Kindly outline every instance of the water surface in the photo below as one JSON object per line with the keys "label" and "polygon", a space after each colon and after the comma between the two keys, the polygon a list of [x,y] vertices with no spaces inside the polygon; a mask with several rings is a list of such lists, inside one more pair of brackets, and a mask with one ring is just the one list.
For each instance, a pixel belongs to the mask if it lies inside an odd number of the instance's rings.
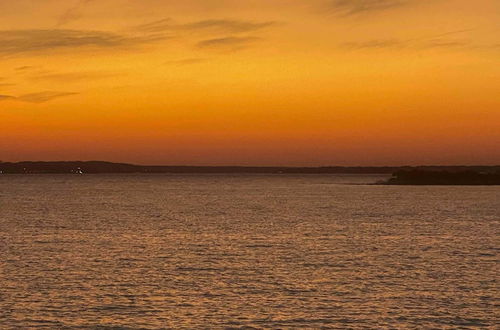
{"label": "water surface", "polygon": [[379,176],[325,175],[102,175],[0,175],[0,328],[79,328],[110,327],[155,329],[160,328],[374,328],[387,327],[398,328],[495,327],[498,321],[498,241],[500,213],[500,187],[388,186],[365,185],[383,178]]}

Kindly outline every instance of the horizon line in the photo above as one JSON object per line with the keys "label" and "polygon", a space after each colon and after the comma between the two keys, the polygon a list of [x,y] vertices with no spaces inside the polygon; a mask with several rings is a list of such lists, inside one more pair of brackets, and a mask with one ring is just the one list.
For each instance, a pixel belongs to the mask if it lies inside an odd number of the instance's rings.
{"label": "horizon line", "polygon": [[158,164],[154,165],[148,164],[141,164],[130,162],[99,160],[33,160],[11,161],[6,161],[0,160],[0,163],[9,163],[13,164],[24,163],[102,163],[117,164],[146,167],[193,167],[216,168],[225,168],[229,167],[236,168],[374,168],[390,168],[413,167],[500,167],[500,164],[493,165],[477,164],[441,164],[399,165],[219,165],[192,165]]}

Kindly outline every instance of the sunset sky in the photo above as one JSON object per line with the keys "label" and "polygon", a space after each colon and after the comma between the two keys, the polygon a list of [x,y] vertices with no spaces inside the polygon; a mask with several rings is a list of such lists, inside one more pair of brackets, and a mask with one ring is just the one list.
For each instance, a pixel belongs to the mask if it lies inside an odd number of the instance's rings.
{"label": "sunset sky", "polygon": [[500,0],[55,0],[0,0],[0,160],[105,160],[144,164],[225,165],[312,165],[500,164]]}

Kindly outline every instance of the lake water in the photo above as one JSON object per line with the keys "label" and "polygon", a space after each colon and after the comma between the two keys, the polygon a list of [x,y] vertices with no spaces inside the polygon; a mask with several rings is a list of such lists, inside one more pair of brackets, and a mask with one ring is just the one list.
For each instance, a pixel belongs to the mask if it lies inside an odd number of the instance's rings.
{"label": "lake water", "polygon": [[122,328],[139,329],[174,328],[424,328],[495,327],[498,323],[498,271],[500,203],[500,187],[388,186],[366,185],[384,178],[379,176],[319,175],[300,176],[260,175],[24,175],[0,175],[0,328]]}

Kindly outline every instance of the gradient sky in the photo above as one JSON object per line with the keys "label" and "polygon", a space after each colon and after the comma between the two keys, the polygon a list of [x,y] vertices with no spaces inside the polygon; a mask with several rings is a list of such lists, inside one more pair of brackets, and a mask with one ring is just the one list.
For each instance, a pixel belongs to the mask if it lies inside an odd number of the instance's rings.
{"label": "gradient sky", "polygon": [[500,164],[500,0],[127,0],[0,0],[0,159],[4,161],[35,160],[104,160],[151,164],[230,165],[392,165],[417,164]]}

